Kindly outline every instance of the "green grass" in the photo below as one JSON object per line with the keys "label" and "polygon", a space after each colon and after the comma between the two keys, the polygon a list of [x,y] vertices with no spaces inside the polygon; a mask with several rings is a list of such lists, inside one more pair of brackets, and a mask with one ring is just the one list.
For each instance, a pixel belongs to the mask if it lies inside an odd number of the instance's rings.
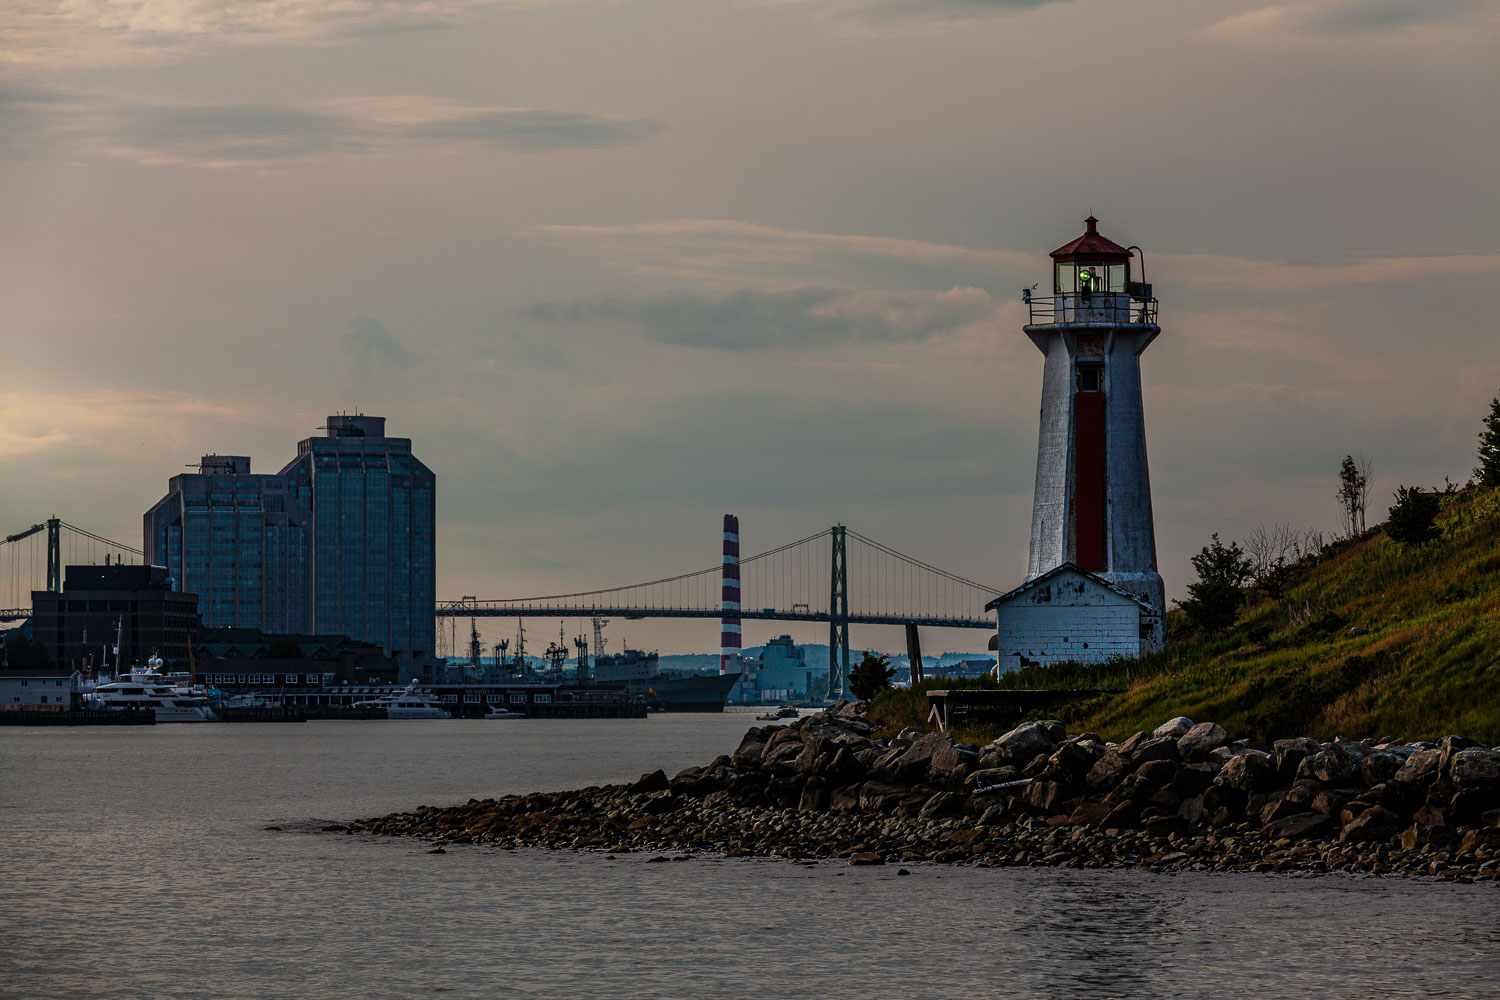
{"label": "green grass", "polygon": [[[1415,548],[1394,543],[1377,527],[1297,565],[1292,584],[1280,600],[1252,599],[1227,634],[1211,638],[1186,636],[1180,613],[1169,614],[1170,646],[1151,657],[1092,666],[1069,664],[1018,671],[1000,680],[1003,687],[1124,688],[1126,694],[1103,696],[1069,706],[1059,713],[1072,731],[1093,731],[1117,740],[1178,715],[1221,723],[1233,734],[1269,740],[1293,736],[1435,738],[1455,732],[1500,745],[1500,491],[1469,488],[1444,498],[1439,539]],[[872,708],[906,724],[921,724],[926,702],[920,691],[883,693]],[[1352,625],[1369,629],[1369,635],[1349,637]],[[955,685],[943,680],[927,686]]]}

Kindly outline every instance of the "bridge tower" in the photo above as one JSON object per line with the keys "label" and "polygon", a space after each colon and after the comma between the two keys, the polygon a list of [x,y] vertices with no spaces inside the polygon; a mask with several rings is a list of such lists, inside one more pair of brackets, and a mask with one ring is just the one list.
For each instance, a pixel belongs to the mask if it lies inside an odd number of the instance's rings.
{"label": "bridge tower", "polygon": [[836,525],[831,530],[832,550],[829,611],[830,619],[828,701],[850,697],[849,685],[850,658],[848,629],[849,625],[849,605],[848,600],[846,526]]}
{"label": "bridge tower", "polygon": [[60,550],[60,532],[61,524],[60,519],[55,516],[46,520],[47,532],[47,590],[53,592],[62,592],[62,572]]}
{"label": "bridge tower", "polygon": [[1140,356],[1160,332],[1151,286],[1132,270],[1138,247],[1124,248],[1097,232],[1097,218],[1088,217],[1085,233],[1051,253],[1055,284],[1052,298],[1022,294],[1031,311],[1025,333],[1045,356],[1038,455],[1027,580],[1035,580],[1066,562],[1096,575],[1163,613],[1165,604],[1164,585],[1157,564],[1141,389]]}

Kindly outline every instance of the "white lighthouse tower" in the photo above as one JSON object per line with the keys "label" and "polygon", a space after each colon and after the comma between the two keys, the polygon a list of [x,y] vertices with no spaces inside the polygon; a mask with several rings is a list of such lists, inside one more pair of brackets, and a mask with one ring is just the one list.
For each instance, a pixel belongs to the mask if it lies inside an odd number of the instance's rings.
{"label": "white lighthouse tower", "polygon": [[1097,232],[1097,218],[1088,217],[1085,233],[1053,252],[1053,297],[1028,297],[1031,318],[1024,330],[1045,357],[1038,456],[1027,581],[1032,581],[1067,563],[1096,576],[1133,595],[1161,615],[1165,609],[1164,585],[1157,566],[1141,387],[1140,356],[1159,334],[1156,299],[1131,266],[1135,254]]}

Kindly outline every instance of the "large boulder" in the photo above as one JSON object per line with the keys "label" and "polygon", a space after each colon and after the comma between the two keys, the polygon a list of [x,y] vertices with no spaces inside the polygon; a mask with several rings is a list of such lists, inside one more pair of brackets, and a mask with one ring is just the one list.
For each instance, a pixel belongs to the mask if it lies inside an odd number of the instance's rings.
{"label": "large boulder", "polygon": [[938,782],[944,782],[956,775],[964,776],[977,767],[979,758],[978,752],[972,748],[949,745],[937,748],[932,754],[929,765],[929,779]]}
{"label": "large boulder", "polygon": [[1372,806],[1351,819],[1343,828],[1339,837],[1340,841],[1346,843],[1379,842],[1387,841],[1401,832],[1402,826],[1400,818],[1388,810],[1378,806]]}
{"label": "large boulder", "polygon": [[1069,785],[1082,785],[1102,754],[1102,748],[1098,743],[1069,741],[1059,746],[1049,759],[1049,772]]}
{"label": "large boulder", "polygon": [[977,770],[967,774],[964,780],[964,785],[972,791],[1018,780],[1020,776],[1019,770],[1011,765],[1003,767]]}
{"label": "large boulder", "polygon": [[1448,769],[1448,773],[1453,783],[1461,788],[1467,788],[1500,785],[1500,752],[1488,749],[1471,748],[1460,750],[1453,754]]}
{"label": "large boulder", "polygon": [[1272,759],[1279,777],[1284,784],[1291,784],[1303,759],[1321,750],[1321,745],[1315,741],[1305,737],[1279,740],[1273,744]]}
{"label": "large boulder", "polygon": [[1168,786],[1173,792],[1185,798],[1201,794],[1214,780],[1216,772],[1213,766],[1206,764],[1190,764],[1179,767],[1173,775]]}
{"label": "large boulder", "polygon": [[1063,811],[1064,804],[1077,797],[1077,789],[1056,780],[1040,779],[1034,781],[1026,788],[1023,801],[1033,811],[1052,816]]}
{"label": "large boulder", "polygon": [[1188,718],[1180,716],[1169,720],[1156,728],[1152,733],[1152,738],[1159,739],[1170,738],[1175,740],[1180,738],[1192,730],[1194,723]]}
{"label": "large boulder", "polygon": [[1170,738],[1154,738],[1139,743],[1129,755],[1124,754],[1122,749],[1122,755],[1138,766],[1152,761],[1163,760],[1182,760],[1177,740]]}
{"label": "large boulder", "polygon": [[1359,765],[1362,782],[1368,786],[1381,785],[1392,780],[1404,763],[1398,755],[1387,752],[1373,752],[1364,758]]}
{"label": "large boulder", "polygon": [[1026,764],[1038,755],[1052,753],[1059,741],[1053,738],[1052,732],[1047,724],[1042,722],[1030,722],[1021,725],[1002,735],[986,747],[984,751],[998,753],[1004,761],[1019,764]]}
{"label": "large boulder", "polygon": [[1329,815],[1313,812],[1304,812],[1278,817],[1263,825],[1263,833],[1273,840],[1284,838],[1295,839],[1304,839],[1332,834],[1336,827],[1336,822]]}
{"label": "large boulder", "polygon": [[1347,741],[1338,741],[1333,744],[1306,758],[1298,768],[1298,777],[1313,779],[1328,787],[1345,787],[1360,784],[1362,777],[1359,765],[1365,754],[1354,752]]}
{"label": "large boulder", "polygon": [[1130,769],[1132,765],[1116,751],[1107,751],[1093,764],[1085,778],[1085,782],[1089,788],[1097,791],[1113,788]]}
{"label": "large boulder", "polygon": [[1203,722],[1193,726],[1183,735],[1176,742],[1178,752],[1182,760],[1192,763],[1207,760],[1213,751],[1228,742],[1228,734],[1224,728],[1213,722]]}
{"label": "large boulder", "polygon": [[1247,792],[1265,792],[1278,784],[1278,775],[1271,758],[1264,753],[1248,752],[1234,757],[1226,764],[1218,779],[1231,787]]}
{"label": "large boulder", "polygon": [[1406,760],[1393,776],[1395,781],[1411,784],[1428,784],[1438,776],[1441,752],[1438,748],[1425,748],[1414,751]]}

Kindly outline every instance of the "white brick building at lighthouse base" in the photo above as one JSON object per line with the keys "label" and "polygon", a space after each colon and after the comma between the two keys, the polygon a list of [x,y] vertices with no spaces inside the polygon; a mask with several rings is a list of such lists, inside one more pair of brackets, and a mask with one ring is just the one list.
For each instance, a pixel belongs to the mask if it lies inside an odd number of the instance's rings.
{"label": "white brick building at lighthouse base", "polygon": [[1094,574],[1066,562],[985,605],[997,613],[997,662],[1000,672],[1032,666],[1045,666],[1065,662],[1100,662],[1120,657],[1135,658],[1161,647],[1163,641],[1161,612],[1131,593]]}

